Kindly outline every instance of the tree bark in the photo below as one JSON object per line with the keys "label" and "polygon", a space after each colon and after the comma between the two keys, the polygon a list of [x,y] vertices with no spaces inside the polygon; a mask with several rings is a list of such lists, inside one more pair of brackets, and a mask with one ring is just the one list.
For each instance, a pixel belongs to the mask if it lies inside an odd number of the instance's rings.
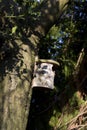
{"label": "tree bark", "polygon": [[[0,109],[1,107],[0,114],[0,130],[12,130],[10,129],[17,130],[25,130],[26,128],[27,119],[29,110],[29,107],[31,95],[31,87],[30,89],[31,83],[32,73],[34,61],[34,54],[32,54],[33,50],[27,45],[20,43],[20,41],[16,41],[15,44],[17,44],[17,46],[19,50],[17,50],[18,52],[13,51],[14,54],[10,53],[8,56],[4,57],[3,61],[1,61],[0,68],[0,78],[1,76],[0,89],[1,89],[0,94],[1,98],[0,99]],[[14,50],[16,49],[15,47]]]}
{"label": "tree bark", "polygon": [[68,0],[45,0],[41,5],[40,9],[41,13],[40,17],[39,17],[38,21],[34,22],[35,26],[33,30],[31,30],[32,34],[30,33],[29,37],[27,38],[26,36],[25,40],[20,40],[22,39],[16,40],[11,40],[11,46],[10,51],[7,50],[4,57],[0,62],[0,130],[26,130],[26,126],[28,118],[29,111],[29,107],[32,93],[31,85],[33,69],[35,56],[37,52],[37,47],[39,43],[41,38],[46,35],[46,34],[58,18],[62,12],[63,11],[64,11],[66,6],[64,6],[67,1],[68,3]]}

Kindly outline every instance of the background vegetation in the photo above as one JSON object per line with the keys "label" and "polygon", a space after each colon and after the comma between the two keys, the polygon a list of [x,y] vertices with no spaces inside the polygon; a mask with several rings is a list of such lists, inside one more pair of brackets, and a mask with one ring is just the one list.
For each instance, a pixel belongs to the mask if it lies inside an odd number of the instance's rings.
{"label": "background vegetation", "polygon": [[[87,35],[87,0],[74,0],[69,3],[69,7],[68,8],[63,15],[60,16],[60,19],[57,20],[55,25],[51,28],[46,37],[45,37],[41,40],[41,44],[38,47],[38,52],[39,58],[44,59],[52,59],[57,61],[60,63],[60,67],[58,69],[56,73],[55,84],[55,90],[50,90],[46,89],[38,88],[33,89],[33,93],[32,96],[30,114],[27,129],[34,130],[75,130],[73,129],[80,130],[86,130],[87,128],[87,92]],[[19,48],[17,48],[16,44],[11,42],[14,39],[24,39],[29,35],[28,31],[29,27],[32,28],[35,26],[32,21],[34,20],[36,21],[40,15],[39,9],[36,10],[36,7],[43,1],[31,0],[14,0],[13,2],[9,0],[9,2],[5,1],[6,0],[1,0],[0,3],[0,64],[5,58],[5,56],[9,55],[10,50],[15,57],[16,57]],[[7,3],[8,6],[5,6],[4,2],[8,2]],[[19,61],[20,59],[20,55],[18,59]],[[14,9],[15,7],[15,11],[14,13]],[[15,50],[13,49],[16,48]]]}

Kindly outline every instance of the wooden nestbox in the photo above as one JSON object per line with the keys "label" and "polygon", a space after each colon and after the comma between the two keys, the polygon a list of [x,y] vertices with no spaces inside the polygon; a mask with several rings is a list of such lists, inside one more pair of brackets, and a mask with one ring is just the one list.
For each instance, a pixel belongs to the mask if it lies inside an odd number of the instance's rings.
{"label": "wooden nestbox", "polygon": [[47,60],[41,59],[43,60],[39,59],[41,60],[37,60],[35,64],[34,73],[33,77],[32,88],[35,87],[42,87],[52,89],[54,89],[54,84],[55,72],[58,65],[59,67],[59,63],[53,60]]}

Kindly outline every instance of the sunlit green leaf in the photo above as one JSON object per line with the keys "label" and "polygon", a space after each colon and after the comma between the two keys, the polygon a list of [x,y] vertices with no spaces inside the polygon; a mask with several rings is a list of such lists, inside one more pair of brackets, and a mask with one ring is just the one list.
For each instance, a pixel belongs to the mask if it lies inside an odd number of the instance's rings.
{"label": "sunlit green leaf", "polygon": [[16,33],[17,27],[18,26],[14,26],[13,28],[12,26],[12,34]]}

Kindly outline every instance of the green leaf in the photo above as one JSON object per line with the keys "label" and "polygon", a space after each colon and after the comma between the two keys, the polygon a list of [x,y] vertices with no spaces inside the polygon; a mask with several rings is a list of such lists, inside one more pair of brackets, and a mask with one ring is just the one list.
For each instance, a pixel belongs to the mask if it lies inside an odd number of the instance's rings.
{"label": "green leaf", "polygon": [[12,27],[12,34],[14,34],[16,32],[17,28],[17,26],[13,26],[15,27]]}
{"label": "green leaf", "polygon": [[69,68],[66,64],[64,67],[65,77],[67,78],[69,75]]}

